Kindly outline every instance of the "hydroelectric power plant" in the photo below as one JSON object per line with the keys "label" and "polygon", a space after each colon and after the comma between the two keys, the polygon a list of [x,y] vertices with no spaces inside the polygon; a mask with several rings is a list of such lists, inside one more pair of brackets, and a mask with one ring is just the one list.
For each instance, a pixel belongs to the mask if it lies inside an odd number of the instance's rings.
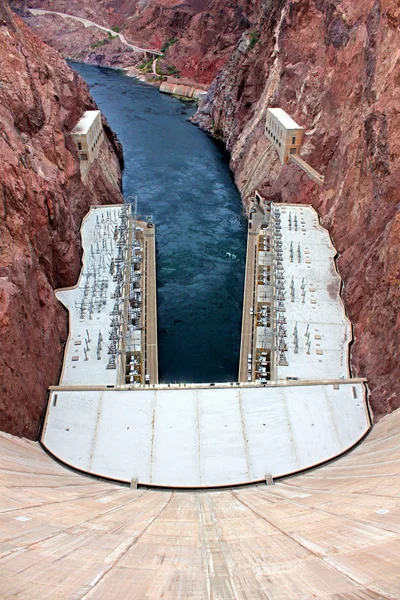
{"label": "hydroelectric power plant", "polygon": [[[83,266],[77,286],[56,293],[69,312],[70,330],[60,382],[51,388],[42,439],[43,446],[63,463],[90,474],[137,485],[191,488],[206,488],[267,481],[307,469],[338,456],[356,444],[370,429],[365,380],[351,378],[349,359],[352,332],[340,295],[341,281],[335,267],[335,249],[312,207],[267,202],[256,192],[249,219],[240,352],[235,378],[225,381],[159,383],[157,322],[156,231],[152,218],[138,219],[136,198],[123,206],[93,207],[82,223]],[[198,337],[193,335],[183,353],[196,346]],[[236,256],[226,252],[230,260]]]}
{"label": "hydroelectric power plant", "polygon": [[326,231],[319,228],[317,216],[310,207],[269,204],[258,204],[249,227],[239,382],[199,384],[158,385],[157,358],[154,225],[138,221],[131,205],[92,209],[82,226],[84,254],[82,274],[77,287],[56,293],[70,313],[70,332],[60,384],[51,388],[42,441],[45,447],[62,462],[84,472],[138,485],[199,488],[233,485],[270,480],[306,469],[338,456],[358,442],[370,428],[364,379],[351,379],[347,352],[352,336],[340,296],[340,279],[335,271],[333,259],[335,252]]}
{"label": "hydroelectric power plant", "polygon": [[[398,41],[395,2],[276,3],[176,2],[85,2],[42,7],[70,11],[73,15],[27,17],[26,3],[13,2],[23,19],[38,25],[51,45],[66,37],[70,49],[79,53],[86,41],[92,61],[128,59],[134,44],[152,49],[161,39],[145,44],[146,29],[167,39],[171,48],[158,60],[147,56],[143,69],[155,75],[176,60],[178,69],[221,70],[193,121],[227,143],[228,150],[188,122],[194,109],[116,72],[80,66],[96,97],[96,106],[85,83],[0,0],[0,429],[0,598],[26,600],[390,600],[400,599],[400,415],[398,397],[398,226],[396,197],[399,151],[395,97]],[[170,37],[167,13],[184,33],[176,42]],[[125,171],[122,182],[122,153],[114,130],[124,145]],[[145,29],[132,34],[132,23],[145,24]]]}

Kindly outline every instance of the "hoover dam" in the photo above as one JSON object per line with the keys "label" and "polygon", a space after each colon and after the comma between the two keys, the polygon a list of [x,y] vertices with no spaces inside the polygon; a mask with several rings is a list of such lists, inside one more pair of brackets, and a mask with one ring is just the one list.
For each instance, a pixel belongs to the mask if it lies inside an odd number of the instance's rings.
{"label": "hoover dam", "polygon": [[157,230],[150,218],[140,221],[136,204],[91,207],[81,224],[83,259],[78,284],[55,292],[69,313],[69,332],[59,384],[50,387],[40,444],[0,433],[1,522],[0,597],[8,598],[201,599],[237,600],[280,599],[399,599],[400,587],[396,557],[400,549],[399,411],[379,422],[372,430],[365,379],[352,377],[348,358],[353,333],[341,297],[341,280],[336,268],[336,249],[311,206],[268,202],[256,193],[248,224],[241,343],[237,380],[196,383],[160,383],[158,369],[156,251]]}
{"label": "hoover dam", "polygon": [[[282,2],[214,0],[151,0],[147,3],[84,0],[80,4],[34,0],[40,11],[54,10],[72,18],[28,14],[28,1],[13,0],[14,15],[6,0],[0,0],[0,451],[0,599],[39,600],[400,600],[400,515],[399,302],[399,235],[398,52],[399,10],[394,0]],[[197,110],[114,70],[75,65],[89,85],[71,70],[52,44],[66,55],[69,47],[95,64],[126,65],[139,47],[160,55],[158,68],[198,77],[210,89]],[[23,19],[32,23],[49,46],[33,34]]]}

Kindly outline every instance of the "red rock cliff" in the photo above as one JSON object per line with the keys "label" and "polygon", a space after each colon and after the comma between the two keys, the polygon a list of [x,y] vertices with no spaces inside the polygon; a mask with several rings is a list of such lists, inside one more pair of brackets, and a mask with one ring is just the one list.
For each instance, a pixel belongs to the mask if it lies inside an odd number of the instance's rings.
{"label": "red rock cliff", "polygon": [[103,144],[100,157],[92,169],[86,187],[81,182],[78,159],[69,134],[85,109],[96,108],[86,85],[66,64],[57,53],[34,36],[19,18],[12,14],[4,0],[0,0],[0,304],[0,429],[21,436],[36,438],[45,403],[48,385],[57,383],[62,361],[63,346],[67,333],[67,315],[54,296],[53,289],[75,284],[80,268],[80,223],[90,205],[123,201],[120,189],[120,167],[115,151],[120,149],[108,125],[104,123],[108,139]]}
{"label": "red rock cliff", "polygon": [[210,83],[230,56],[240,36],[251,25],[255,0],[243,0],[239,3],[232,0],[149,0],[139,2],[135,0],[106,0],[100,3],[95,0],[18,0],[12,0],[12,6],[24,14],[29,25],[48,43],[65,55],[81,61],[104,66],[130,66],[142,63],[150,58],[133,52],[117,39],[111,40],[104,31],[93,28],[86,28],[78,22],[51,15],[31,17],[25,7],[40,8],[86,18],[98,24],[109,27],[117,26],[128,42],[144,48],[161,49],[166,42],[174,40],[173,44],[167,49],[163,61],[165,75],[172,66],[179,71],[182,77],[206,84]]}
{"label": "red rock cliff", "polygon": [[[211,86],[206,105],[198,113],[197,122],[223,139],[232,155],[231,165],[239,188],[247,202],[257,187],[268,197],[285,202],[311,203],[321,215],[323,224],[330,231],[339,255],[338,265],[344,281],[344,298],[354,329],[352,360],[354,374],[367,377],[369,381],[372,408],[377,416],[390,412],[400,405],[400,227],[399,200],[400,178],[400,67],[400,8],[396,0],[307,0],[303,1],[261,0],[258,6],[259,20],[253,35],[244,34],[230,60]],[[275,152],[263,133],[267,106],[281,106],[306,128],[303,158],[327,177],[322,189],[312,182],[295,165],[281,167]]]}

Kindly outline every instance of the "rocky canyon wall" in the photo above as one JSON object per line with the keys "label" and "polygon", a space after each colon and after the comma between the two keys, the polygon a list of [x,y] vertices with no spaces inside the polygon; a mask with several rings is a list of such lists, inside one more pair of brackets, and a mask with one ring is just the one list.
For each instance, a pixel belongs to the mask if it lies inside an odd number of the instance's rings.
{"label": "rocky canyon wall", "polygon": [[[354,330],[355,341],[352,350],[353,374],[368,377],[371,394],[371,404],[376,416],[388,413],[400,405],[400,216],[399,211],[400,155],[400,5],[394,0],[261,0],[256,11],[259,17],[254,33],[243,35],[228,63],[212,84],[207,101],[196,117],[197,123],[225,141],[231,154],[231,167],[246,204],[257,188],[268,198],[282,202],[311,203],[321,215],[322,223],[330,232],[339,255],[338,264],[344,283],[343,295]],[[280,106],[306,128],[302,157],[326,177],[323,189],[311,182],[293,163],[282,167],[271,144],[263,134],[267,106]]]}
{"label": "rocky canyon wall", "polygon": [[0,430],[33,439],[37,437],[48,386],[57,383],[62,361],[63,347],[67,334],[67,314],[54,297],[53,289],[75,284],[80,268],[81,249],[79,231],[82,218],[92,204],[122,202],[120,165],[117,154],[122,158],[121,148],[105,121],[106,140],[102,146],[99,159],[92,167],[86,185],[82,185],[78,157],[69,134],[85,110],[96,108],[86,85],[55,51],[38,39],[21,20],[12,13],[4,0],[0,0],[0,305]]}
{"label": "rocky canyon wall", "polygon": [[[232,0],[159,0],[106,0],[100,3],[95,0],[74,1],[60,0],[11,0],[12,7],[23,15],[30,27],[43,39],[63,54],[76,60],[102,66],[125,67],[139,65],[151,59],[131,50],[116,37],[112,39],[105,32],[92,27],[88,28],[78,22],[51,15],[33,16],[27,11],[28,7],[54,11],[88,19],[96,23],[110,28],[115,27],[124,35],[127,41],[143,48],[161,49],[164,45],[165,53],[158,67],[158,72],[167,75],[179,74],[183,77],[204,84],[209,84],[229,58],[241,34],[251,26],[256,0],[243,0],[239,3]],[[151,64],[147,67],[151,73]]]}

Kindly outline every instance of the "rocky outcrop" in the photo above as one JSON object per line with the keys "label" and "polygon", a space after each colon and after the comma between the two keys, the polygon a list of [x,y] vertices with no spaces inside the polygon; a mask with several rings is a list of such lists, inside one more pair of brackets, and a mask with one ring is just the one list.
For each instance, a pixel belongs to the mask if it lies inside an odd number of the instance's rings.
{"label": "rocky outcrop", "polygon": [[[394,0],[360,0],[350,3],[343,0],[309,0],[302,2],[283,0],[260,0],[256,11],[260,16],[254,32],[243,35],[228,63],[210,87],[207,101],[196,117],[197,123],[225,141],[232,157],[231,166],[238,186],[247,204],[257,187],[266,197],[283,202],[311,203],[321,215],[323,225],[330,231],[339,255],[338,265],[344,281],[343,295],[354,330],[352,361],[354,374],[368,378],[373,410],[377,416],[390,412],[400,405],[400,216],[399,212],[400,154],[399,37],[400,10]],[[306,128],[303,158],[326,177],[322,190],[293,164],[281,166],[271,145],[263,133],[267,106],[281,106]]]}
{"label": "rocky outcrop", "polygon": [[122,201],[120,165],[116,153],[122,153],[113,133],[104,121],[107,140],[103,143],[99,159],[92,167],[86,185],[81,182],[78,158],[69,134],[84,111],[96,107],[86,85],[80,77],[70,69],[56,52],[33,35],[26,25],[10,11],[4,0],[0,0],[0,324],[0,430],[36,439],[45,403],[48,385],[57,383],[62,361],[63,346],[67,333],[67,319],[65,311],[55,298],[53,289],[74,284],[80,269],[81,248],[79,231],[81,222],[90,205]]}
{"label": "rocky outcrop", "polygon": [[127,33],[133,39],[145,32],[151,47],[162,47],[165,42],[177,40],[167,48],[165,58],[170,68],[175,67],[181,76],[200,83],[209,84],[231,55],[237,41],[242,33],[252,25],[248,15],[253,15],[252,5],[255,3],[251,0],[244,0],[239,3],[233,0],[211,0],[188,4],[157,1],[148,3],[145,10],[139,12],[135,18],[129,20],[126,27]]}
{"label": "rocky outcrop", "polygon": [[[54,15],[33,16],[27,11],[27,7],[49,10],[85,18],[105,27],[117,27],[129,42],[142,48],[165,49],[163,63],[165,74],[179,75],[200,83],[209,84],[230,56],[241,34],[251,26],[254,0],[243,0],[238,3],[232,0],[148,0],[139,2],[135,0],[106,0],[100,3],[95,0],[74,1],[58,0],[12,0],[12,7],[22,14],[31,27],[47,42],[68,57],[91,64],[115,67],[125,67],[145,64],[151,57],[145,57],[123,45],[117,38],[113,39],[103,31]],[[151,63],[146,66],[151,70]]]}

